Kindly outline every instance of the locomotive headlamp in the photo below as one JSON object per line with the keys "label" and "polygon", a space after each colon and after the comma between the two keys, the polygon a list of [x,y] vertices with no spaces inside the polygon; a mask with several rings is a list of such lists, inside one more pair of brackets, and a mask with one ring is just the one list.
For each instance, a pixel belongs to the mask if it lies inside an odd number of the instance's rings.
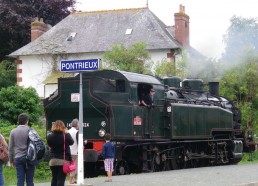
{"label": "locomotive headlamp", "polygon": [[102,121],[101,124],[102,127],[105,127],[106,126],[106,122],[104,121]]}
{"label": "locomotive headlamp", "polygon": [[100,137],[104,137],[106,133],[107,132],[103,129],[100,129],[98,132],[98,133]]}
{"label": "locomotive headlamp", "polygon": [[167,112],[171,112],[171,106],[168,106],[167,108]]}

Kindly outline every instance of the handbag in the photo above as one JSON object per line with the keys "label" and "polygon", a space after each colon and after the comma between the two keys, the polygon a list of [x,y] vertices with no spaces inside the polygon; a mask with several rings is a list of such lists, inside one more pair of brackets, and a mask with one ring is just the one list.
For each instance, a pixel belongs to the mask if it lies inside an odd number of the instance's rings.
{"label": "handbag", "polygon": [[76,168],[76,165],[73,160],[70,162],[66,162],[65,157],[65,133],[64,136],[64,159],[63,168],[63,172],[66,174],[70,173],[76,170],[77,166]]}
{"label": "handbag", "polygon": [[77,166],[76,168],[76,165],[73,160],[69,163],[65,161],[64,160],[63,167],[63,172],[66,174],[70,173],[76,170]]}

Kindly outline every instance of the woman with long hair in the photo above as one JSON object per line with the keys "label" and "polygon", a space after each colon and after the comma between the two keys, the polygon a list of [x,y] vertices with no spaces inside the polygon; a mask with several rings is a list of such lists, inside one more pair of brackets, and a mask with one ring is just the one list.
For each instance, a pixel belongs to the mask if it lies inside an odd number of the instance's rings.
{"label": "woman with long hair", "polygon": [[71,156],[70,147],[74,142],[71,136],[67,131],[63,121],[59,120],[57,120],[52,126],[51,130],[52,134],[51,132],[47,137],[47,142],[50,149],[50,158],[49,165],[52,172],[52,177],[51,186],[64,186],[65,183],[66,175],[63,171],[63,165],[64,161],[72,161]]}

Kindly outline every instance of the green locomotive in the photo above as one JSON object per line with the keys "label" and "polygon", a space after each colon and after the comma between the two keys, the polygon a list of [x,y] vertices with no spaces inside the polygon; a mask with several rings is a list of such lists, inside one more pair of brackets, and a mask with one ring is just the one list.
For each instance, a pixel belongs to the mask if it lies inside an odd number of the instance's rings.
{"label": "green locomotive", "polygon": [[[103,137],[107,132],[111,134],[112,140],[116,147],[115,168],[115,174],[127,174],[133,172],[147,172],[169,170],[182,168],[237,163],[242,159],[245,142],[243,132],[240,128],[241,122],[241,116],[239,110],[228,100],[217,95],[217,86],[211,86],[212,92],[203,92],[203,81],[199,79],[187,79],[182,82],[179,78],[175,77],[164,78],[162,82],[154,76],[121,71],[105,70],[100,71],[88,72],[83,73],[83,132],[84,140],[88,141],[84,151],[84,160],[86,164],[85,168],[86,176],[97,176],[101,171],[103,167],[103,161],[101,157],[102,146],[104,142]],[[59,119],[63,120],[69,129],[71,120],[78,117],[79,109],[79,103],[72,100],[74,94],[79,93],[79,76],[71,78],[60,78],[58,81],[58,90],[44,101],[45,114],[47,119],[47,130],[49,131],[53,122]],[[155,89],[154,104],[149,107],[139,105],[139,99],[143,94],[147,94],[150,89]],[[90,173],[87,167],[94,171]]]}

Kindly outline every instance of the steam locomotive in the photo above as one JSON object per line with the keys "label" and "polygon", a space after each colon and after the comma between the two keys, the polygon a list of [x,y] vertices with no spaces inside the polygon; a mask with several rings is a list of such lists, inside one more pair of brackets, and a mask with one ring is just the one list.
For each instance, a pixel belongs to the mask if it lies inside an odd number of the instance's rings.
{"label": "steam locomotive", "polygon": [[[115,174],[121,175],[131,173],[160,171],[196,167],[239,163],[242,158],[246,143],[243,132],[240,128],[241,124],[241,114],[231,101],[218,95],[218,83],[214,82],[209,83],[210,91],[205,93],[203,80],[197,79],[187,79],[182,81],[177,77],[168,77],[161,80],[153,76],[122,71],[102,70],[103,71],[85,72],[82,77],[83,87],[83,138],[88,142],[84,147],[84,153],[85,173],[87,177],[97,176],[103,169],[103,160],[101,156],[102,146],[104,142],[103,136],[109,132],[116,149],[115,158]],[[44,101],[44,108],[47,121],[47,131],[51,129],[52,123],[59,119],[63,120],[67,127],[70,127],[72,119],[78,118],[79,108],[79,102],[74,101],[73,96],[79,92],[79,76],[68,78],[58,78],[58,90]],[[140,95],[147,94],[150,89],[155,89],[154,105],[150,107],[141,106],[138,104]]]}

